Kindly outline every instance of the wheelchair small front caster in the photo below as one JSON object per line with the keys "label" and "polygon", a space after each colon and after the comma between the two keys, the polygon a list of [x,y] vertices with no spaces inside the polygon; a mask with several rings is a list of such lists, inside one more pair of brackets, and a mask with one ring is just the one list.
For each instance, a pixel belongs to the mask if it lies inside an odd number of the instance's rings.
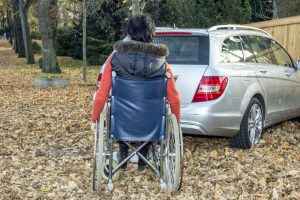
{"label": "wheelchair small front caster", "polygon": [[162,180],[160,180],[160,187],[163,191],[164,190],[166,189],[166,185],[164,181]]}
{"label": "wheelchair small front caster", "polygon": [[113,189],[113,184],[112,180],[109,180],[108,187],[109,191],[112,191]]}

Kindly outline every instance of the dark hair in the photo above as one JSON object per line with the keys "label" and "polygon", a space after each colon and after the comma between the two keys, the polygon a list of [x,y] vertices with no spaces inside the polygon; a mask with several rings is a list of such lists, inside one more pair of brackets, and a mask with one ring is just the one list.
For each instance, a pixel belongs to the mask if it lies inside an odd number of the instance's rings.
{"label": "dark hair", "polygon": [[129,20],[127,26],[127,32],[132,40],[144,42],[151,42],[153,41],[153,37],[155,34],[155,26],[154,22],[149,15],[145,14],[135,14],[137,15],[133,15]]}

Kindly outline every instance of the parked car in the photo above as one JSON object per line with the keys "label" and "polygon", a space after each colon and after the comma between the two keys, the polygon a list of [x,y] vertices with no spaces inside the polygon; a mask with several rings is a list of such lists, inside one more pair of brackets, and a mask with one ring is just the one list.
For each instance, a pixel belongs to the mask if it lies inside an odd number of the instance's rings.
{"label": "parked car", "polygon": [[172,68],[176,81],[176,86],[180,93],[181,99],[181,125],[183,133],[201,135],[230,137],[232,146],[239,148],[249,148],[259,143],[264,129],[280,122],[300,116],[300,65],[294,61],[288,52],[270,35],[265,31],[251,27],[236,25],[223,25],[212,27],[208,29],[187,29],[157,28],[155,42],[165,44],[169,47],[169,55],[166,59]]}

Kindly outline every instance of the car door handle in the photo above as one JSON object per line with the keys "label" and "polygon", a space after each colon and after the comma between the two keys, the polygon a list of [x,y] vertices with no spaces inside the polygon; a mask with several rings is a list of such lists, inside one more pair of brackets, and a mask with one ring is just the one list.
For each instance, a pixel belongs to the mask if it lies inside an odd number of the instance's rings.
{"label": "car door handle", "polygon": [[265,73],[269,72],[265,69],[261,68],[260,67],[259,72],[267,74]]}
{"label": "car door handle", "polygon": [[174,79],[176,83],[178,76],[178,75],[174,75]]}
{"label": "car door handle", "polygon": [[291,75],[291,73],[287,71],[284,72],[287,77],[290,77]]}

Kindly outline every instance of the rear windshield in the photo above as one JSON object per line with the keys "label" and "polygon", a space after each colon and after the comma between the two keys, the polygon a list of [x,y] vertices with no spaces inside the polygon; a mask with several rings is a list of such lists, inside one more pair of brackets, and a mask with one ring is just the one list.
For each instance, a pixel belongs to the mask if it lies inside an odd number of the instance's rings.
{"label": "rear windshield", "polygon": [[169,49],[169,56],[166,58],[168,63],[173,64],[193,64],[208,65],[209,63],[209,40],[208,36],[157,36],[154,38],[154,42],[158,44],[165,44]]}

